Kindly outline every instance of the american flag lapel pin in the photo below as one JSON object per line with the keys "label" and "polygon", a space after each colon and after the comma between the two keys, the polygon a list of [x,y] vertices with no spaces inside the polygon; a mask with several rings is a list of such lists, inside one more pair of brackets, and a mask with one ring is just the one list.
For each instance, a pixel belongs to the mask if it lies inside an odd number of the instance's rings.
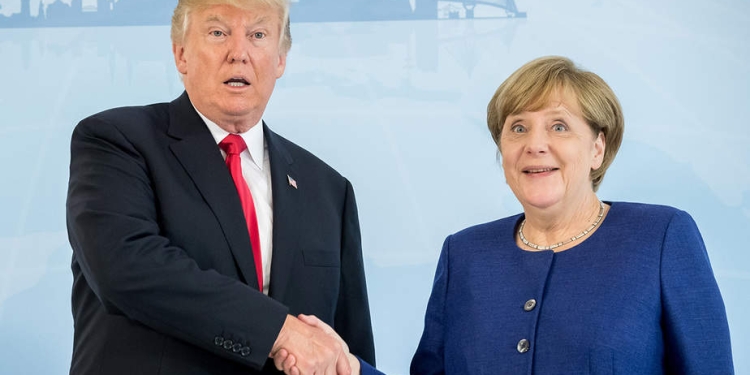
{"label": "american flag lapel pin", "polygon": [[287,175],[287,177],[289,185],[296,189],[298,188],[296,180],[294,180],[291,176]]}

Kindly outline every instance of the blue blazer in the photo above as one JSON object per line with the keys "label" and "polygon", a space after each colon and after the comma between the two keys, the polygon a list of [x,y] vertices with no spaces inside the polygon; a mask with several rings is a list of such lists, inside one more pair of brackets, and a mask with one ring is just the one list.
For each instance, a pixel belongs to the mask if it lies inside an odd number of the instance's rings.
{"label": "blue blazer", "polygon": [[[82,120],[73,133],[67,211],[68,232],[73,250],[72,269],[74,278],[72,303],[75,331],[71,374],[180,374],[278,374],[267,357],[287,314],[314,314],[332,326],[348,342],[352,352],[368,360],[375,360],[362,258],[356,204],[351,184],[340,174],[308,152],[269,130],[264,129],[270,162],[273,197],[273,248],[269,297],[259,292],[248,234],[239,198],[218,146],[185,93],[173,102],[109,110]],[[295,179],[298,187],[290,186],[287,175]]]}
{"label": "blue blazer", "polygon": [[663,206],[614,202],[608,215],[594,234],[575,247],[559,253],[551,251],[525,252],[516,246],[514,234],[523,216],[519,215],[466,229],[448,237],[444,243],[426,313],[424,332],[411,365],[411,373],[416,375],[517,374],[631,374],[635,375],[662,374],[733,374],[729,332],[724,305],[700,234],[692,218],[685,212]]}

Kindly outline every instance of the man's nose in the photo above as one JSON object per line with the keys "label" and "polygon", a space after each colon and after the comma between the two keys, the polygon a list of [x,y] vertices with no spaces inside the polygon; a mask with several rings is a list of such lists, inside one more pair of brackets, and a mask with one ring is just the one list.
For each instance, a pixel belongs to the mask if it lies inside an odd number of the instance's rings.
{"label": "man's nose", "polygon": [[229,48],[227,56],[227,61],[230,63],[247,63],[249,59],[248,46],[249,41],[242,35],[232,35],[230,38]]}

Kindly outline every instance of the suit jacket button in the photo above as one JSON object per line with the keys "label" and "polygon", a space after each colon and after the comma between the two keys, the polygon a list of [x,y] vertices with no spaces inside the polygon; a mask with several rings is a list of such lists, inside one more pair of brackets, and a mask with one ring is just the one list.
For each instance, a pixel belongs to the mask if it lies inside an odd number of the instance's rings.
{"label": "suit jacket button", "polygon": [[248,356],[252,351],[251,348],[247,347],[243,347],[240,352],[241,356],[246,357],[244,356]]}
{"label": "suit jacket button", "polygon": [[224,342],[224,341],[223,337],[216,336],[214,340],[214,344],[218,346],[222,346]]}
{"label": "suit jacket button", "polygon": [[239,343],[235,343],[232,347],[232,351],[235,353],[239,353],[243,346]]}
{"label": "suit jacket button", "polygon": [[233,341],[231,340],[224,340],[223,345],[224,349],[228,350],[232,349],[233,343]]}
{"label": "suit jacket button", "polygon": [[535,307],[537,303],[535,299],[530,299],[524,303],[524,311],[528,312],[533,310]]}
{"label": "suit jacket button", "polygon": [[528,351],[530,346],[529,341],[526,339],[522,339],[518,342],[517,347],[517,351],[520,353],[524,353]]}

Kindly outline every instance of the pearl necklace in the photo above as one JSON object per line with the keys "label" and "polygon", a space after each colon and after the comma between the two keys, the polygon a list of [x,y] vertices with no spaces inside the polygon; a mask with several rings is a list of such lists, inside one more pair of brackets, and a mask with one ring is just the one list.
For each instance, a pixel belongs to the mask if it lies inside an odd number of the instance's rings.
{"label": "pearl necklace", "polygon": [[542,246],[532,243],[526,239],[523,233],[524,228],[526,220],[524,219],[520,225],[518,232],[521,242],[525,245],[531,248],[538,250],[551,250],[556,248],[567,244],[577,240],[585,236],[597,226],[601,221],[603,217],[604,211],[604,204],[599,200],[599,207],[600,205],[599,213],[595,221],[589,227],[579,234],[565,241],[554,244],[547,246]]}

